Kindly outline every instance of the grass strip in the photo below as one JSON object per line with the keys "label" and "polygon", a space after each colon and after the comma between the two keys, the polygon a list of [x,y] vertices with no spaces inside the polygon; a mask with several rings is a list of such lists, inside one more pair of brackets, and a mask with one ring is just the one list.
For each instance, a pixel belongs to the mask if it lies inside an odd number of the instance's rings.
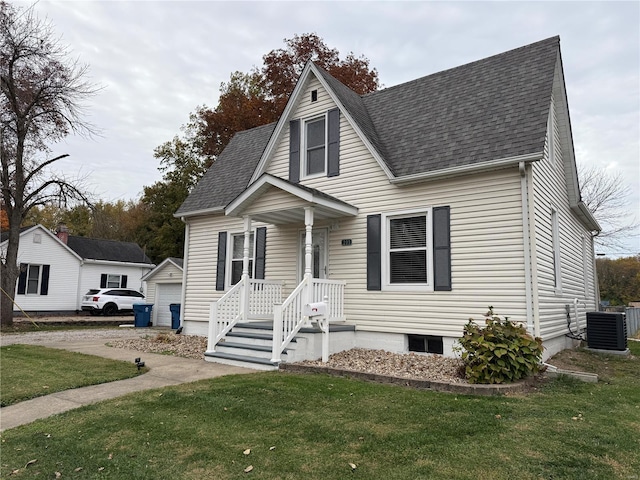
{"label": "grass strip", "polygon": [[39,346],[16,344],[0,348],[0,405],[4,407],[25,400],[64,390],[129,378],[139,374],[137,367],[132,363],[107,359],[101,357]]}

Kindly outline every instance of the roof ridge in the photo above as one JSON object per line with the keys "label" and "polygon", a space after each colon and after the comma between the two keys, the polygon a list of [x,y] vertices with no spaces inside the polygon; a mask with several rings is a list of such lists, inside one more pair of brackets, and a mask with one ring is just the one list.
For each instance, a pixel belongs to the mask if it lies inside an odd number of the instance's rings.
{"label": "roof ridge", "polygon": [[560,39],[559,35],[558,35],[529,44],[525,45],[503,52],[492,55],[460,65],[428,74],[414,79],[410,80],[382,89],[362,95],[360,95],[363,99],[394,90],[398,88],[402,88],[412,84],[416,84],[428,78],[442,75],[459,69],[466,68],[472,65],[513,54],[518,51],[535,47],[545,43],[550,43],[555,40],[559,45]]}

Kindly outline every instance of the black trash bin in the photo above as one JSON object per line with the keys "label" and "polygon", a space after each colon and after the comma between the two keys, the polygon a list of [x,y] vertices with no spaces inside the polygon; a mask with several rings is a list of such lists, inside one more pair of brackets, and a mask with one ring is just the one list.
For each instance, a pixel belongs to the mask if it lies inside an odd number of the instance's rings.
{"label": "black trash bin", "polygon": [[178,329],[180,326],[180,310],[181,304],[170,304],[169,309],[170,307],[171,317],[171,328],[174,329]]}
{"label": "black trash bin", "polygon": [[134,318],[134,327],[149,327],[151,322],[151,315],[153,304],[133,304]]}

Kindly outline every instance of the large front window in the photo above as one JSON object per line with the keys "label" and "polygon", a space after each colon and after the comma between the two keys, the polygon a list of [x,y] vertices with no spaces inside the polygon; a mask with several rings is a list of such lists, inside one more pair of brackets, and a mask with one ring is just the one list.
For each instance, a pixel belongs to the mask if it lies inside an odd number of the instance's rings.
{"label": "large front window", "polygon": [[389,219],[389,284],[404,284],[427,283],[427,249],[426,226],[426,215],[405,217]]}
{"label": "large front window", "polygon": [[325,116],[305,122],[305,136],[304,140],[305,148],[304,174],[307,176],[319,174],[324,174],[326,170],[326,139]]}
{"label": "large front window", "polygon": [[383,215],[382,230],[382,247],[383,251],[382,274],[383,289],[403,291],[410,290],[431,290],[433,286],[433,260],[432,251],[433,247],[431,209],[407,211]]}
{"label": "large front window", "polygon": [[[233,234],[232,239],[231,266],[230,270],[231,274],[230,284],[234,285],[242,278],[244,250],[244,234]],[[250,233],[249,258],[249,276],[253,278],[254,252],[254,234]]]}

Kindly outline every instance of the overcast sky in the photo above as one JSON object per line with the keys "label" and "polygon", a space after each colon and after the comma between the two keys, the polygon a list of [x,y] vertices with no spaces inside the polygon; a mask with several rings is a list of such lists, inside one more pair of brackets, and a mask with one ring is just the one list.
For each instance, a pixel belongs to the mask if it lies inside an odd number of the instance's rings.
{"label": "overcast sky", "polygon": [[[48,18],[74,54],[90,66],[91,80],[105,88],[88,103],[89,120],[101,130],[101,136],[93,139],[70,138],[54,147],[56,153],[71,154],[58,165],[69,176],[85,176],[98,197],[106,201],[138,199],[144,187],[162,178],[152,150],[175,135],[198,105],[216,106],[220,83],[228,80],[232,71],[248,72],[254,66],[262,66],[262,56],[271,50],[283,47],[283,39],[314,31],[343,56],[350,52],[366,56],[377,70],[382,84],[387,87],[551,37],[559,34],[577,161],[621,172],[634,190],[632,210],[640,219],[640,2],[316,2],[52,1],[42,0],[34,7],[39,16]],[[640,254],[640,237],[633,238],[619,254]]]}

